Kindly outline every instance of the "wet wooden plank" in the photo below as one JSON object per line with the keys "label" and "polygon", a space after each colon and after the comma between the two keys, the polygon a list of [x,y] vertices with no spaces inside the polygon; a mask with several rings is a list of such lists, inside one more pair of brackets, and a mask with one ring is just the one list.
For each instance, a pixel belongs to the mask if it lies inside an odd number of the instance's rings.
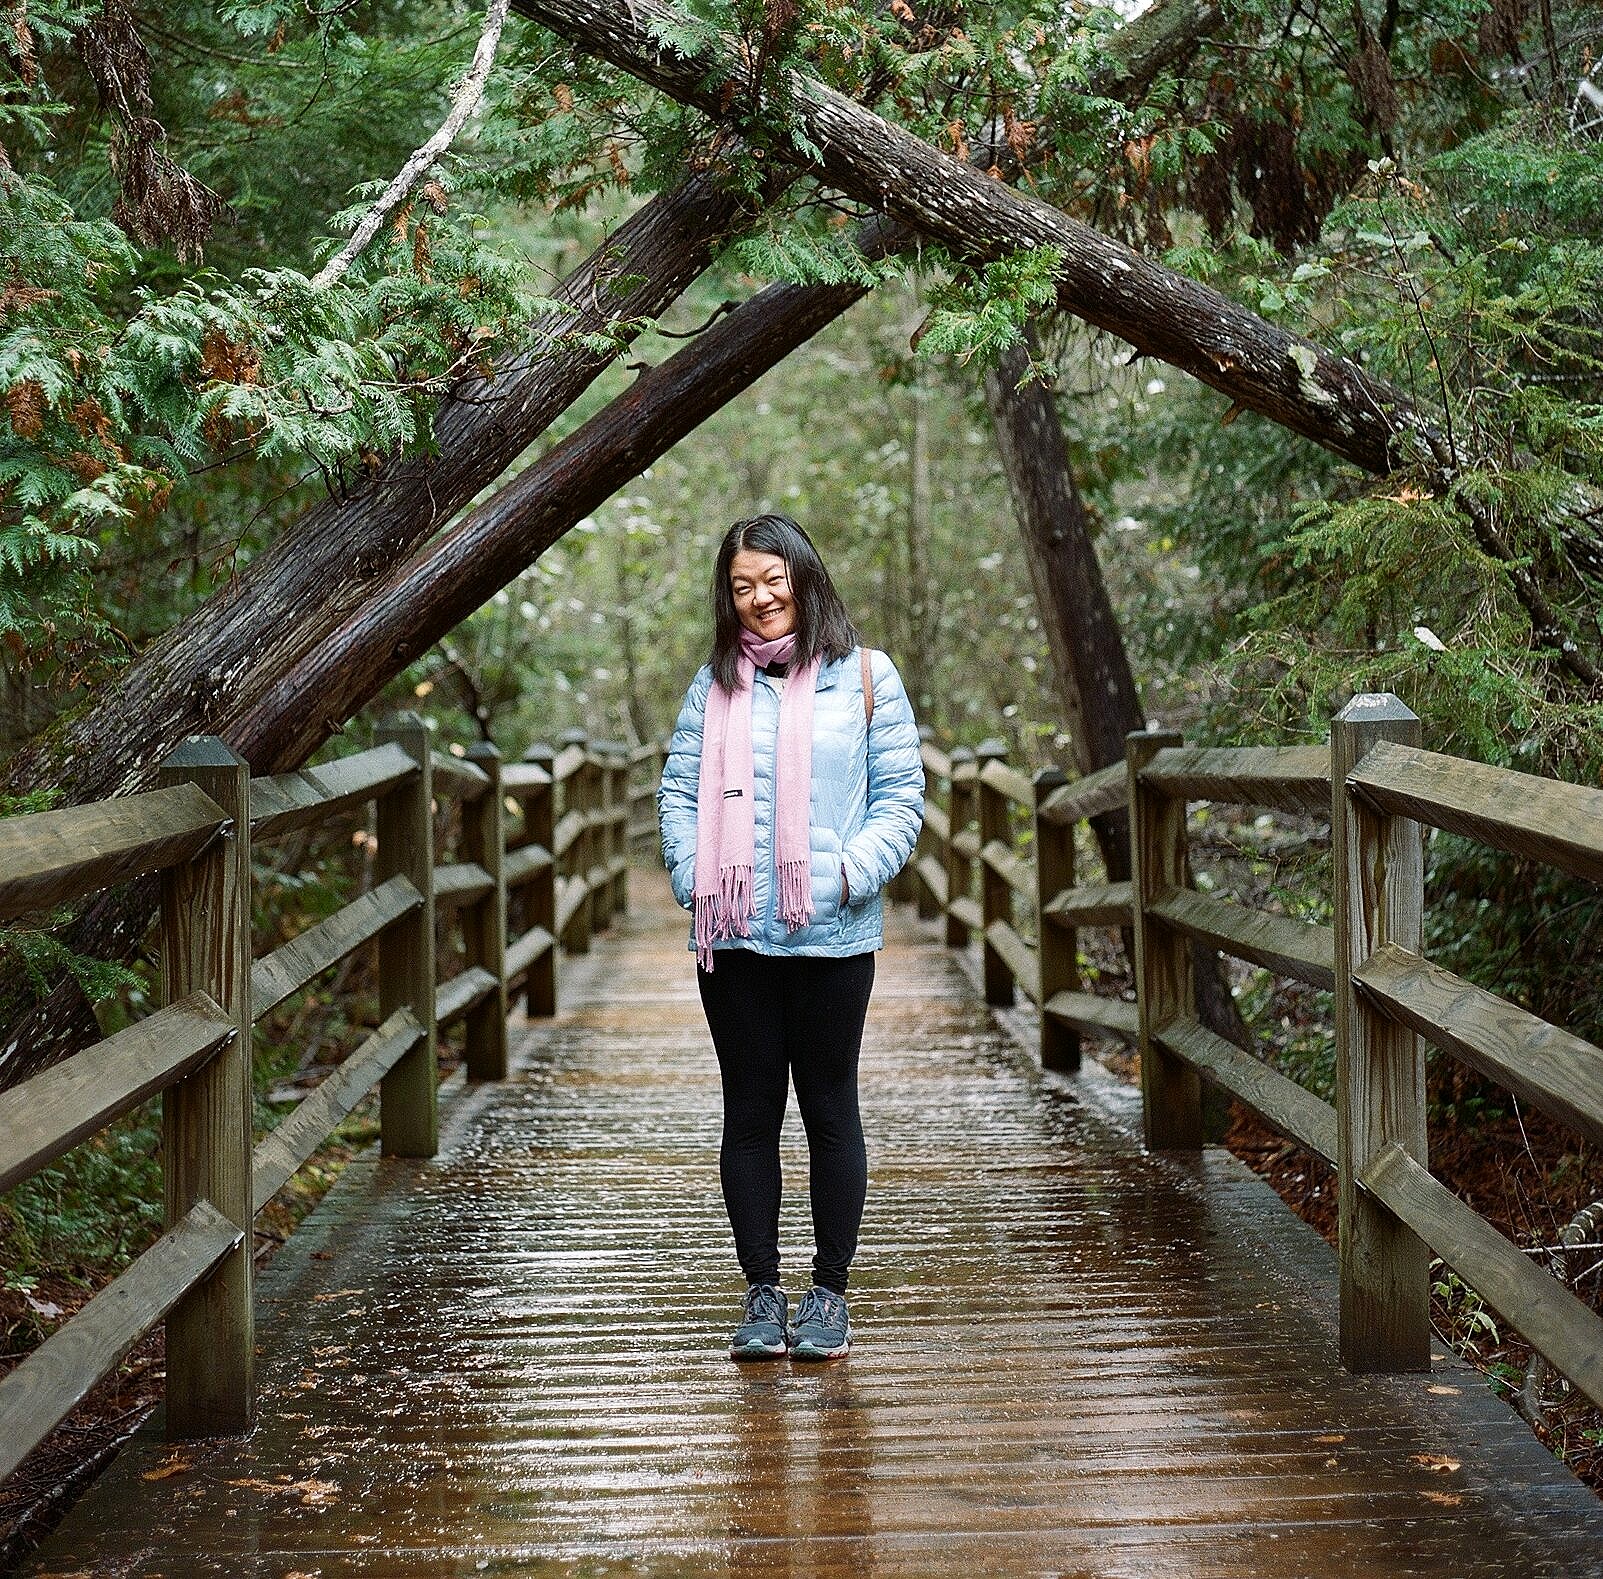
{"label": "wet wooden plank", "polygon": [[393,920],[418,908],[424,900],[408,878],[397,874],[252,964],[252,1019],[257,1021],[320,974],[378,935]]}
{"label": "wet wooden plank", "polygon": [[1101,885],[1071,888],[1053,897],[1042,909],[1042,916],[1064,927],[1097,926],[1126,926],[1132,924],[1132,884],[1126,881]]}
{"label": "wet wooden plank", "polygon": [[1040,815],[1050,822],[1061,824],[1070,823],[1104,814],[1127,804],[1128,780],[1126,765],[1122,760],[1053,791],[1041,804]]}
{"label": "wet wooden plank", "polygon": [[1259,806],[1297,814],[1330,815],[1330,752],[1327,746],[1300,747],[1193,748],[1175,747],[1160,752],[1142,769],[1141,781],[1188,802],[1205,800]]}
{"label": "wet wooden plank", "polygon": [[396,1062],[422,1040],[426,1034],[408,1008],[397,1009],[256,1145],[252,1160],[253,1205],[258,1213]]}
{"label": "wet wooden plank", "polygon": [[1149,903],[1149,911],[1189,936],[1286,977],[1328,990],[1334,988],[1334,933],[1331,927],[1308,923],[1200,894],[1192,890],[1170,887]]}
{"label": "wet wooden plank", "polygon": [[433,870],[433,880],[436,908],[441,911],[472,904],[491,892],[494,887],[494,880],[481,864],[464,860],[436,865]]}
{"label": "wet wooden plank", "polygon": [[469,967],[439,987],[436,992],[435,1017],[438,1028],[442,1030],[453,1024],[497,988],[497,978],[481,967]]}
{"label": "wet wooden plank", "polygon": [[1515,1328],[1587,1397],[1603,1408],[1603,1319],[1524,1254],[1394,1143],[1363,1171],[1360,1182],[1382,1200],[1505,1321]]}
{"label": "wet wooden plank", "polygon": [[1411,746],[1386,742],[1373,748],[1346,777],[1357,795],[1378,809],[1497,846],[1517,855],[1545,862],[1590,881],[1603,882],[1603,790],[1474,763]]}
{"label": "wet wooden plank", "polygon": [[434,750],[431,754],[433,781],[438,794],[453,796],[462,801],[474,801],[484,794],[489,784],[488,776],[476,765],[446,751]]}
{"label": "wet wooden plank", "polygon": [[[722,1353],[741,1293],[718,1192],[720,1092],[679,911],[659,874],[632,873],[631,909],[585,959],[564,961],[562,1013],[519,1034],[513,1075],[444,1111],[439,1156],[425,1163],[357,1162],[262,1277],[263,1410],[250,1439],[208,1448],[159,1482],[141,1476],[168,1461],[154,1440],[136,1445],[38,1556],[34,1572],[405,1579],[473,1574],[969,1578],[1384,1579],[1411,1573],[1487,1579],[1587,1574],[1603,1536],[1600,1508],[1474,1375],[1443,1359],[1430,1377],[1347,1377],[1334,1362],[1333,1256],[1228,1155],[1156,1158],[1098,1113],[1093,1081],[1039,1080],[1033,1053],[1010,1043],[936,933],[891,910],[864,1042],[861,1085],[872,1180],[850,1298],[858,1348],[842,1366],[733,1368]],[[805,1140],[793,1112],[786,1126],[781,1245],[793,1295],[809,1275]]]}
{"label": "wet wooden plank", "polygon": [[1333,1164],[1338,1153],[1335,1108],[1287,1077],[1195,1021],[1186,1020],[1161,1027],[1153,1034],[1160,1044],[1260,1113],[1275,1129]]}
{"label": "wet wooden plank", "polygon": [[1053,995],[1044,1006],[1045,1012],[1064,1023],[1092,1034],[1112,1034],[1133,1045],[1139,1041],[1138,1011],[1135,1004],[1082,992],[1071,993],[1066,992]]}
{"label": "wet wooden plank", "polygon": [[1393,944],[1385,944],[1353,974],[1361,992],[1389,1014],[1526,1101],[1603,1146],[1603,1050]]}
{"label": "wet wooden plank", "polygon": [[[0,1480],[11,1474],[28,1454],[119,1360],[129,1347],[153,1327],[244,1238],[241,1231],[206,1201],[200,1201],[133,1263],[0,1382]],[[131,1540],[138,1540],[136,1527],[128,1532]]]}
{"label": "wet wooden plank", "polygon": [[274,776],[253,779],[250,786],[252,841],[268,839],[347,810],[384,793],[416,773],[416,763],[394,745],[388,743],[323,765]]}
{"label": "wet wooden plank", "polygon": [[73,1146],[198,1067],[237,1034],[231,1020],[207,994],[198,992],[157,1010],[125,1029],[0,1094],[0,1194],[37,1172]]}
{"label": "wet wooden plank", "polygon": [[62,904],[96,890],[188,860],[203,848],[227,822],[226,814],[195,785],[183,784],[100,802],[0,820],[0,921]]}

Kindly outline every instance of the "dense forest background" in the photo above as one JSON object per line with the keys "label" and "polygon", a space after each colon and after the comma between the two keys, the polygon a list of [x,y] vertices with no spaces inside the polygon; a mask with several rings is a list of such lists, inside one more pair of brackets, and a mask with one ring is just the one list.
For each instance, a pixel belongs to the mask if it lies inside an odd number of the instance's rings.
{"label": "dense forest background", "polygon": [[[166,745],[190,729],[218,730],[267,771],[363,744],[386,709],[417,707],[448,741],[491,737],[510,755],[572,727],[634,743],[660,736],[708,642],[707,577],[717,538],[736,517],[783,509],[812,533],[868,640],[896,656],[921,717],[949,744],[1002,735],[1020,766],[1088,767],[1033,578],[995,428],[1019,378],[1049,394],[1143,716],[1205,742],[1315,741],[1354,691],[1397,690],[1439,750],[1595,784],[1603,770],[1603,27],[1587,0],[1162,0],[1112,5],[726,0],[620,8],[701,83],[671,94],[605,63],[605,6],[397,0],[3,0],[0,43],[0,812],[12,814],[144,785]],[[1449,966],[1594,1039],[1603,1039],[1602,906],[1593,890],[1440,836],[1430,843],[1430,949]],[[148,987],[136,901],[114,915],[56,917],[3,934],[4,1083],[26,1069],[28,1047],[137,1010]],[[790,73],[840,92],[984,176],[1090,228],[1045,242],[952,182],[944,232],[878,229]],[[1266,396],[1244,352],[1187,376],[1207,327],[1199,296],[1121,304],[1117,268],[1092,289],[1073,270],[1085,234],[1221,292],[1292,371],[1289,389]],[[94,1191],[139,1197],[148,1132],[78,1183],[63,1175],[6,1205],[13,1293],[33,1290],[68,1197],[101,1266],[126,1247],[91,1239]],[[1317,828],[1285,840],[1245,825],[1220,836],[1244,879],[1298,914],[1320,914],[1324,848]],[[1318,1086],[1331,1078],[1314,995],[1292,1001],[1257,979],[1236,985],[1283,1026],[1269,1051]],[[346,848],[298,848],[268,875],[310,915],[333,907],[355,881]],[[631,412],[674,358],[706,416],[674,444]],[[1455,1076],[1436,1097],[1467,1131],[1519,1118],[1479,1084]],[[1574,1143],[1536,1170],[1566,1202],[1599,1184],[1597,1159]],[[786,287],[816,315],[785,356],[763,306]],[[738,343],[720,394],[695,393],[696,358],[722,333]],[[269,1080],[293,1070],[290,1026],[267,1025]],[[342,1020],[364,1010],[329,1000],[294,1012]],[[366,215],[381,221],[354,257],[340,251]],[[1533,1234],[1558,1208],[1518,1203]]]}

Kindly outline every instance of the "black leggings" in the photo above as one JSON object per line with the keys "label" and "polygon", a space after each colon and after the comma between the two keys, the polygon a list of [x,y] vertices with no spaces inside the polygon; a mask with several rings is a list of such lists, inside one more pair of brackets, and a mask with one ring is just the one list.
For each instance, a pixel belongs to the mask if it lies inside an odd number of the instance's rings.
{"label": "black leggings", "polygon": [[713,973],[698,969],[698,985],[723,1077],[724,1117],[720,1161],[722,1188],[741,1266],[749,1283],[779,1283],[780,1133],[792,1078],[808,1141],[810,1197],[815,1239],[813,1282],[844,1295],[861,1220],[866,1190],[866,1155],[857,1094],[857,1068],[862,1031],[874,975],[873,952],[844,957],[768,956],[737,948],[718,950]]}

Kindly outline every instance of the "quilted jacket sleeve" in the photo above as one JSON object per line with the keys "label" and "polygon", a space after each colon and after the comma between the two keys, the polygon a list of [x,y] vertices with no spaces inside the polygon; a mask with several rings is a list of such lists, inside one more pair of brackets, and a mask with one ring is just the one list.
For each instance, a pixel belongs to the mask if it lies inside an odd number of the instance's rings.
{"label": "quilted jacket sleeve", "polygon": [[683,700],[671,740],[656,798],[664,859],[677,903],[689,909],[693,899],[697,809],[703,724],[711,679],[711,669],[705,666],[696,674]]}
{"label": "quilted jacket sleeve", "polygon": [[874,707],[869,729],[868,752],[867,821],[844,845],[843,861],[851,902],[859,903],[877,893],[904,866],[913,851],[923,819],[925,784],[916,722],[902,680],[889,656],[876,651],[872,657]]}

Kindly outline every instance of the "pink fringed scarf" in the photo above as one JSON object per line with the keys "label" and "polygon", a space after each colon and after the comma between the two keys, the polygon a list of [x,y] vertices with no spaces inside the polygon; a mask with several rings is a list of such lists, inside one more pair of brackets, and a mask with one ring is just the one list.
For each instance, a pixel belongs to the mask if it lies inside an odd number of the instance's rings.
{"label": "pink fringed scarf", "polygon": [[[793,633],[768,642],[742,629],[737,691],[732,695],[715,681],[710,690],[704,718],[698,789],[697,840],[694,878],[694,934],[698,964],[709,973],[713,968],[713,943],[723,939],[748,936],[753,909],[754,829],[754,772],[752,738],[752,703],[756,667],[788,662],[796,641]],[[791,932],[807,924],[812,915],[809,829],[814,698],[818,665],[818,660],[788,676],[781,696],[776,746],[774,828],[779,914]]]}

